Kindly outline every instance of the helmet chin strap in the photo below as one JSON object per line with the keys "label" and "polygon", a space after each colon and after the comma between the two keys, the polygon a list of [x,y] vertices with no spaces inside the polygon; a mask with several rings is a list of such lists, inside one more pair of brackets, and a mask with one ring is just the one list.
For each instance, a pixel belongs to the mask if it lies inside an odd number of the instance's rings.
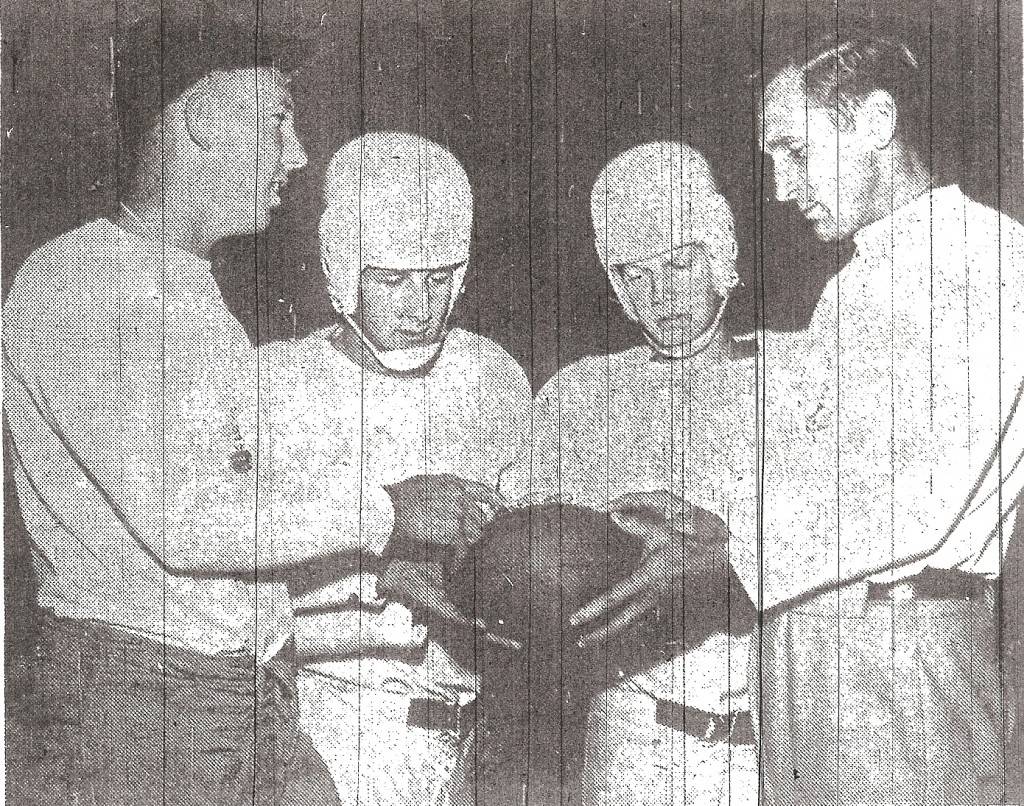
{"label": "helmet chin strap", "polygon": [[691,340],[687,344],[666,346],[654,339],[645,328],[641,328],[645,339],[656,354],[666,359],[683,360],[694,357],[708,348],[720,332],[721,324],[728,301],[727,297],[720,302],[715,318],[709,327],[696,338]]}
{"label": "helmet chin strap", "polygon": [[349,314],[342,314],[343,318],[359,337],[362,342],[382,366],[390,371],[398,373],[405,373],[414,372],[421,369],[435,359],[441,350],[447,331],[443,331],[437,341],[429,344],[395,350],[382,350],[378,348]]}

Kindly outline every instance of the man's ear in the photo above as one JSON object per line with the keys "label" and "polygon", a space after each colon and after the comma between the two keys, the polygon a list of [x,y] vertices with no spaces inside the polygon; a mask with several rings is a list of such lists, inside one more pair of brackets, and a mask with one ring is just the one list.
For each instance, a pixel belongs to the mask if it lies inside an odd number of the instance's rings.
{"label": "man's ear", "polygon": [[188,93],[185,105],[185,122],[190,138],[201,150],[208,152],[212,150],[215,139],[217,121],[218,117],[213,103],[214,99],[211,90],[211,80],[208,75]]}
{"label": "man's ear", "polygon": [[865,97],[859,104],[856,112],[858,129],[861,129],[868,142],[877,150],[881,150],[889,146],[896,134],[898,113],[895,101],[889,93],[883,90],[874,90]]}

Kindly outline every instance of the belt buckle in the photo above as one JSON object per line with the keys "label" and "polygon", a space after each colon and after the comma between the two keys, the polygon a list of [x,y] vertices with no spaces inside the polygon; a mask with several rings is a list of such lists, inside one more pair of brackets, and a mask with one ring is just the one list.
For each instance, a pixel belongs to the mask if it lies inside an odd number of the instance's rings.
{"label": "belt buckle", "polygon": [[458,735],[462,739],[467,738],[472,731],[476,729],[476,701],[475,699],[464,705],[456,705]]}
{"label": "belt buckle", "polygon": [[464,737],[475,724],[473,708],[469,705],[463,706],[436,699],[426,698],[414,698],[410,700],[407,716],[407,723],[413,726],[431,730],[435,730],[451,732]]}
{"label": "belt buckle", "polygon": [[908,602],[916,597],[917,591],[913,583],[908,581],[894,583],[880,583],[868,582],[867,601],[873,601]]}
{"label": "belt buckle", "polygon": [[730,738],[734,720],[729,716],[711,713],[659,698],[656,702],[656,722],[673,730],[680,731],[708,743],[716,743]]}

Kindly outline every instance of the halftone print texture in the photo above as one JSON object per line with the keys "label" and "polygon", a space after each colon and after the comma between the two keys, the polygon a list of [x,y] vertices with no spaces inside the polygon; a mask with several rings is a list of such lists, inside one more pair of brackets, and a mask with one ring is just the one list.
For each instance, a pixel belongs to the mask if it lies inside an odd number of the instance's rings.
{"label": "halftone print texture", "polygon": [[149,0],[12,0],[2,10],[3,390],[6,794],[12,804],[303,806],[983,806],[1024,804],[1024,420],[1024,22],[1020,0],[723,0],[510,0],[504,3]]}

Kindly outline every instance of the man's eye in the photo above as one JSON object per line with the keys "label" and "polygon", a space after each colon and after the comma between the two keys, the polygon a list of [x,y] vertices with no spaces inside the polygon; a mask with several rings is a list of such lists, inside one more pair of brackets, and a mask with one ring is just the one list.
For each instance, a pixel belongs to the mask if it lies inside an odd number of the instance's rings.
{"label": "man's eye", "polygon": [[802,145],[791,145],[787,150],[792,159],[798,160],[802,160],[806,154],[806,147]]}
{"label": "man's eye", "polygon": [[428,280],[433,286],[443,286],[449,284],[452,280],[452,274],[448,272],[440,272],[429,275]]}
{"label": "man's eye", "polygon": [[643,273],[640,269],[633,267],[625,266],[620,269],[620,273],[623,279],[628,282],[633,282],[642,278]]}
{"label": "man's eye", "polygon": [[384,273],[379,278],[382,283],[391,286],[397,286],[401,284],[403,277],[401,274],[393,273]]}

